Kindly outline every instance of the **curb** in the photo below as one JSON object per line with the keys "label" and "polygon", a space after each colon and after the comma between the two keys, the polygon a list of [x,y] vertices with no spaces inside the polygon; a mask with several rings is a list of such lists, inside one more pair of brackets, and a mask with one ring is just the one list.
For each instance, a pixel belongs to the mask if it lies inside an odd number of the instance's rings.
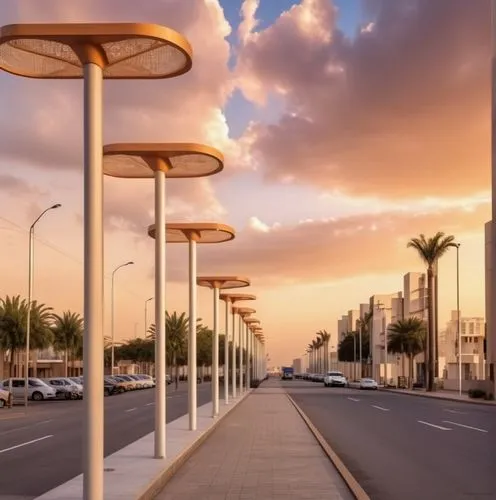
{"label": "curb", "polygon": [[346,485],[356,500],[371,500],[368,495],[355,478],[339,457],[334,451],[318,430],[313,424],[309,418],[293,399],[287,392],[286,395],[318,442],[321,447],[344,481]]}
{"label": "curb", "polygon": [[165,487],[175,474],[194,453],[208,438],[216,429],[219,424],[234,410],[240,406],[249,396],[252,393],[250,389],[236,405],[230,407],[221,417],[216,420],[214,424],[201,435],[197,439],[190,447],[186,449],[164,470],[154,479],[150,483],[136,498],[136,500],[153,500]]}
{"label": "curb", "polygon": [[383,392],[387,392],[404,396],[422,397],[424,398],[438,400],[436,401],[443,400],[453,402],[457,402],[465,404],[474,404],[484,406],[496,406],[495,402],[484,400],[477,400],[477,398],[471,399],[460,399],[450,396],[446,397],[436,396],[432,396],[422,392],[417,393],[405,392],[401,392],[401,390],[379,388],[379,391]]}

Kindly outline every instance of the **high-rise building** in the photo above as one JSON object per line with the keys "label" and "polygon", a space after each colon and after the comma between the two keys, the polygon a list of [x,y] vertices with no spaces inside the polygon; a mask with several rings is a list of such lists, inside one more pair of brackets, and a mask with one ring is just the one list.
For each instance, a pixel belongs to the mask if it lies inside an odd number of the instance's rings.
{"label": "high-rise building", "polygon": [[427,312],[428,308],[427,299],[428,295],[427,278],[425,273],[411,272],[405,274],[403,279],[404,283],[404,317],[407,318],[415,316],[426,321],[427,321]]}
{"label": "high-rise building", "polygon": [[348,332],[357,331],[358,327],[358,322],[360,318],[360,311],[358,310],[349,310],[347,315],[348,319]]}
{"label": "high-rise building", "polygon": [[293,361],[292,366],[295,374],[300,374],[304,372],[303,363],[302,359],[300,358],[294,358]]}
{"label": "high-rise building", "polygon": [[350,331],[348,328],[348,315],[344,315],[339,319],[338,320],[338,328],[337,335],[338,343],[343,339],[348,331]]}

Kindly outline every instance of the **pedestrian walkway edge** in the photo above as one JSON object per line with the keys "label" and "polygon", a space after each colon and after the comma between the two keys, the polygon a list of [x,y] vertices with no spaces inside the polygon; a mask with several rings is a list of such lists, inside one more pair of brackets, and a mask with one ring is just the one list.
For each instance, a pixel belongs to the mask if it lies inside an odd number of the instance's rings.
{"label": "pedestrian walkway edge", "polygon": [[162,471],[147,485],[146,489],[139,494],[136,500],[153,500],[165,487],[175,474],[194,453],[208,438],[214,432],[217,427],[232,411],[240,406],[251,394],[250,390],[243,395],[242,399],[236,402],[236,404],[232,405],[221,415],[220,415],[212,425],[196,439],[192,445],[182,451],[169,466]]}
{"label": "pedestrian walkway edge", "polygon": [[295,408],[323,450],[333,465],[337,470],[341,476],[350,491],[356,500],[371,500],[368,495],[329,444],[324,438],[305,413],[294,400],[290,395],[286,393],[289,400]]}

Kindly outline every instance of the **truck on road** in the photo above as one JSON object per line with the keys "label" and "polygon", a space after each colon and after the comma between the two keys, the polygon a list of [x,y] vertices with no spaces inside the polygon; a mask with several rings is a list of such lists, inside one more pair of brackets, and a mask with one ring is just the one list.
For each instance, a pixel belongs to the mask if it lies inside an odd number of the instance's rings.
{"label": "truck on road", "polygon": [[282,367],[282,374],[281,379],[284,380],[292,380],[294,376],[294,371],[293,367]]}

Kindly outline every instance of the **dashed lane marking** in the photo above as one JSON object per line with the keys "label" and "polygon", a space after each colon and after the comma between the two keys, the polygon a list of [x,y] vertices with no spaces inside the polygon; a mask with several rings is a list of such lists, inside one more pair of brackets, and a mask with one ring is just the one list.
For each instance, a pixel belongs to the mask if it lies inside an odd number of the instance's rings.
{"label": "dashed lane marking", "polygon": [[457,423],[455,422],[442,420],[444,421],[442,422],[451,425],[457,426],[459,427],[484,433],[488,433],[488,431],[487,430],[471,426],[464,424]]}
{"label": "dashed lane marking", "polygon": [[430,427],[438,429],[444,431],[451,431],[452,429],[434,424],[427,422],[419,420],[417,420],[417,422]]}

